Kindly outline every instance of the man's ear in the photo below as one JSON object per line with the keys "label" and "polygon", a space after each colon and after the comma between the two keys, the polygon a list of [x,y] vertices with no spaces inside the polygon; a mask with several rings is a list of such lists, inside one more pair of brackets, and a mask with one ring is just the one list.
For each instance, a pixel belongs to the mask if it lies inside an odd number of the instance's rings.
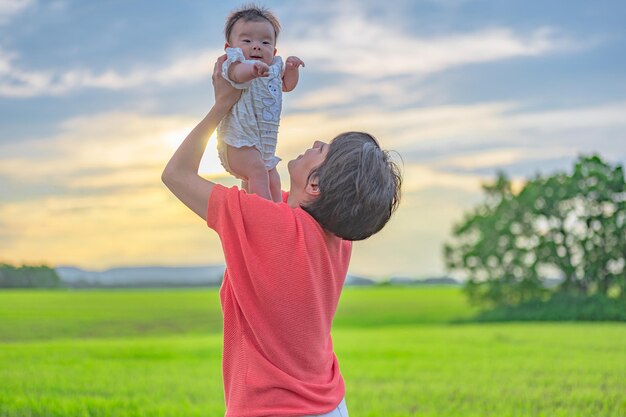
{"label": "man's ear", "polygon": [[307,183],[307,184],[305,188],[305,192],[312,197],[317,198],[320,194],[319,186],[317,177],[313,178],[311,178]]}

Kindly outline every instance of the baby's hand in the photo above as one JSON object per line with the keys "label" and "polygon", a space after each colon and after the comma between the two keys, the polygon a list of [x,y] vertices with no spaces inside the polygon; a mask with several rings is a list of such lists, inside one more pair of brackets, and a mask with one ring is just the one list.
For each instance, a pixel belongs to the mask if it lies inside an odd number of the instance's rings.
{"label": "baby's hand", "polygon": [[305,67],[305,65],[303,61],[297,57],[293,56],[289,56],[291,57],[288,57],[285,63],[285,70],[295,70],[299,68],[300,66]]}
{"label": "baby's hand", "polygon": [[270,69],[268,65],[261,61],[256,61],[251,67],[252,76],[255,78],[260,77],[267,77],[269,74],[269,69]]}

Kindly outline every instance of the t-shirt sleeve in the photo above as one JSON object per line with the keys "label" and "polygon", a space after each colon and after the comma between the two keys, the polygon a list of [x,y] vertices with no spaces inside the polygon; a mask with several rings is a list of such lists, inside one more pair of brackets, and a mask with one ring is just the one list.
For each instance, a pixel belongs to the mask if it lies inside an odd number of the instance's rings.
{"label": "t-shirt sleeve", "polygon": [[[228,188],[216,183],[210,195],[207,210],[207,225],[218,233],[224,247],[225,255],[227,250],[243,250],[247,247],[258,247],[265,248],[273,241],[282,241],[289,240],[289,236],[294,236],[295,219],[292,210],[286,203],[276,203],[253,194],[249,194],[235,186]],[[287,199],[288,193],[283,193],[283,202]],[[232,245],[239,245],[239,249]]]}
{"label": "t-shirt sleeve", "polygon": [[226,61],[222,65],[221,74],[223,78],[230,82],[232,86],[238,89],[246,89],[250,87],[252,81],[245,83],[237,83],[230,79],[228,75],[229,69],[232,64],[236,62],[245,62],[246,60],[241,48],[226,48],[226,53],[227,57]]}

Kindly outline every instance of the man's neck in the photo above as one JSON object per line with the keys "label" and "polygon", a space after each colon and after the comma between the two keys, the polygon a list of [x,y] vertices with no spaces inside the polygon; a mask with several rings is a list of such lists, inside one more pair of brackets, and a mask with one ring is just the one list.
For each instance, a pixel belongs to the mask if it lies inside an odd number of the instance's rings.
{"label": "man's neck", "polygon": [[287,200],[288,205],[293,208],[297,208],[308,201],[308,195],[304,191],[292,186],[290,188],[289,194]]}

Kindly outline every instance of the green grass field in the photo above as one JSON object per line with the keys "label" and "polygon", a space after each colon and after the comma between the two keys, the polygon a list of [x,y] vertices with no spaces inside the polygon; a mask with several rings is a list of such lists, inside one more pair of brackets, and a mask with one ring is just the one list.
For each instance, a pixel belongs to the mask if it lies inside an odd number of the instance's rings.
{"label": "green grass field", "polygon": [[[621,416],[626,416],[626,324],[555,323],[451,324],[474,314],[457,288],[380,288],[347,288],[342,296],[333,333],[335,348],[347,386],[347,402],[351,417],[380,416],[550,416]],[[138,291],[0,291],[0,416],[86,416],[222,416],[224,412],[221,373],[221,318],[217,290],[146,290]]]}

